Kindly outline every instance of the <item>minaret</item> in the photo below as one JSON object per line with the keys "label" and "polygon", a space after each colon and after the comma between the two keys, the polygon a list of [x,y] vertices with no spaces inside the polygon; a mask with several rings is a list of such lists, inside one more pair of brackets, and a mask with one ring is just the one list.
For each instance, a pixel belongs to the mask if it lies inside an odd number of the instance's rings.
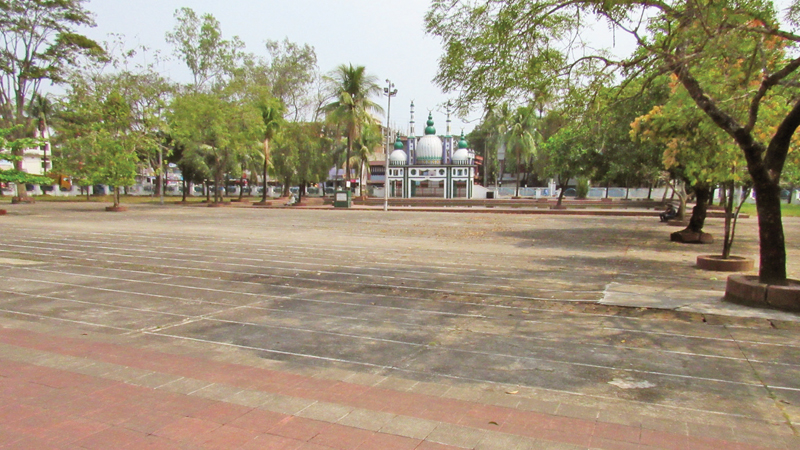
{"label": "minaret", "polygon": [[451,164],[451,160],[453,151],[453,140],[451,132],[451,102],[448,101],[446,105],[446,133],[444,141],[444,155],[443,159],[445,164]]}
{"label": "minaret", "polygon": [[409,136],[411,137],[415,137],[415,132],[414,127],[415,123],[414,116],[414,101],[412,100],[410,107],[410,127]]}
{"label": "minaret", "polygon": [[449,101],[446,105],[446,112],[447,116],[446,123],[446,137],[451,137],[451,104]]}
{"label": "minaret", "polygon": [[410,129],[408,139],[408,164],[415,164],[416,160],[416,139],[414,125],[415,125],[414,116],[414,102],[412,99],[410,107]]}

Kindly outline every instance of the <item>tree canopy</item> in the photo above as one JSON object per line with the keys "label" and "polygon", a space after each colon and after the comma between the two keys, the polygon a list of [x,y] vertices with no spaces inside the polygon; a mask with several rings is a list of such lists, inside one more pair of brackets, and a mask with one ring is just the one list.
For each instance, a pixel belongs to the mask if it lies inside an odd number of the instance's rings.
{"label": "tree canopy", "polygon": [[[800,105],[794,80],[800,67],[800,59],[791,54],[800,37],[779,22],[772,2],[767,0],[700,2],[681,0],[666,2],[644,0],[600,2],[593,0],[515,0],[491,1],[434,0],[425,20],[428,32],[442,39],[445,50],[436,80],[446,91],[457,93],[459,106],[466,108],[491,104],[503,99],[536,94],[549,96],[563,94],[563,89],[596,85],[598,80],[642,78],[649,79],[671,73],[696,105],[720,129],[734,140],[744,156],[756,189],[761,251],[760,278],[763,282],[786,283],[785,243],[779,205],[780,179],[794,132],[800,124]],[[607,25],[614,33],[625,33],[636,42],[636,52],[617,58],[606,50],[589,47],[588,33],[599,23]],[[768,113],[764,105],[776,96],[791,98],[791,106],[779,120],[774,133],[766,136],[757,134],[758,125]],[[718,77],[701,77],[714,64],[737,69]],[[800,7],[794,2],[787,15],[790,26],[798,23]]]}

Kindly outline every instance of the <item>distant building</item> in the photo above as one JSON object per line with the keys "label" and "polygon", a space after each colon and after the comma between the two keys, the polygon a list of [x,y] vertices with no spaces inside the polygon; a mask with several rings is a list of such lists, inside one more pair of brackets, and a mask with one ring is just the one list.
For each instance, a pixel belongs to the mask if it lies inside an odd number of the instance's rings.
{"label": "distant building", "polygon": [[389,157],[388,181],[390,197],[411,198],[415,197],[458,198],[472,198],[476,168],[474,152],[469,149],[463,133],[458,141],[450,134],[448,117],[448,128],[446,136],[437,136],[432,115],[429,114],[424,136],[418,137],[413,136],[413,128],[414,106],[412,102],[411,109],[411,136],[405,139],[398,136],[393,151]]}

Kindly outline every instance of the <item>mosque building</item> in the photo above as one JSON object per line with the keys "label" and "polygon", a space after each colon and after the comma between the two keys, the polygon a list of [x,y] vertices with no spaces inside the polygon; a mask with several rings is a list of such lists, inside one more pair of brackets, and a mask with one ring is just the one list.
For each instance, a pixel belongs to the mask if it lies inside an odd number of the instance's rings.
{"label": "mosque building", "polygon": [[414,137],[414,105],[412,101],[411,108],[410,135],[405,141],[398,136],[394,146],[394,150],[389,157],[388,180],[390,197],[411,198],[415,197],[454,198],[472,198],[475,178],[475,153],[469,149],[463,131],[459,140],[451,136],[449,113],[447,120],[447,135],[437,137],[432,114],[429,113],[424,135],[420,137]]}

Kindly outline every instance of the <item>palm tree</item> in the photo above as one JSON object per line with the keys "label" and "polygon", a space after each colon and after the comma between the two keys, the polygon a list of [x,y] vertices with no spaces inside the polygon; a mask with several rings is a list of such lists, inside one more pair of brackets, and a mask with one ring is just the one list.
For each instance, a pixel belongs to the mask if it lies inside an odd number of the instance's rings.
{"label": "palm tree", "polygon": [[354,149],[351,162],[358,164],[359,170],[359,176],[362,198],[366,198],[366,172],[369,165],[370,157],[375,154],[375,149],[381,146],[383,139],[381,135],[380,124],[373,120],[372,124],[366,124],[363,129]]}
{"label": "palm tree", "polygon": [[507,149],[515,154],[516,164],[516,186],[515,197],[519,197],[520,175],[523,157],[527,158],[535,153],[536,149],[536,130],[537,120],[535,108],[531,106],[519,107],[510,117],[506,137]]}
{"label": "palm tree", "polygon": [[43,143],[42,148],[43,152],[42,163],[43,172],[46,176],[47,172],[48,152],[50,150],[49,129],[48,121],[54,113],[54,107],[52,103],[47,97],[40,94],[34,94],[29,105],[29,116],[34,119],[35,123],[34,137],[40,138]]}
{"label": "palm tree", "polygon": [[350,177],[350,159],[354,144],[359,137],[365,124],[372,123],[370,113],[382,114],[383,110],[378,104],[369,98],[375,95],[380,95],[382,91],[378,85],[376,76],[366,74],[365,66],[339,65],[327,78],[329,83],[332,96],[335,100],[325,106],[324,111],[329,119],[344,124],[347,138],[347,148],[345,160],[346,167],[345,176]]}
{"label": "palm tree", "polygon": [[260,102],[259,107],[264,125],[264,143],[263,180],[263,189],[261,202],[266,203],[268,189],[267,182],[267,171],[269,163],[269,153],[270,141],[276,136],[284,122],[283,116],[285,109],[282,103],[278,100],[274,98],[270,98]]}

